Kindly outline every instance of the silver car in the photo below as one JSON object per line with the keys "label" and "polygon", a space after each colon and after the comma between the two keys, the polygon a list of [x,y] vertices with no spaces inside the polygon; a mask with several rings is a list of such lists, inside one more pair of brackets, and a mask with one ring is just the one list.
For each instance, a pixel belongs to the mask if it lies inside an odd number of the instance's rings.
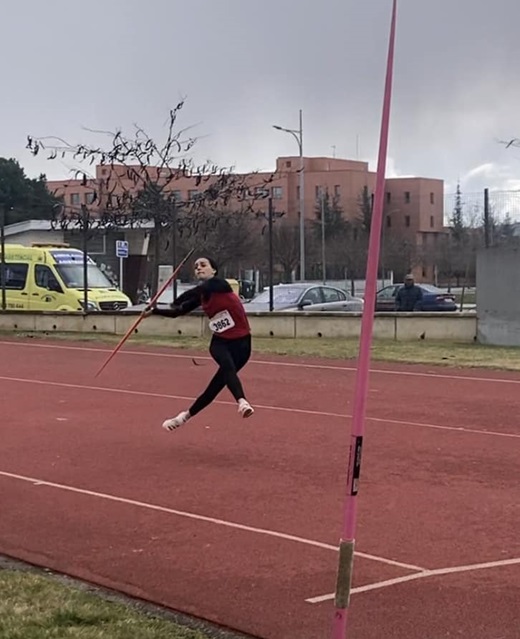
{"label": "silver car", "polygon": [[[298,283],[291,284],[280,284],[273,287],[273,306],[275,311],[295,311],[302,310],[310,312],[325,311],[362,313],[364,302],[361,298],[354,297],[342,289],[322,284]],[[262,312],[269,311],[269,290],[268,288],[250,301],[244,303],[245,312]]]}

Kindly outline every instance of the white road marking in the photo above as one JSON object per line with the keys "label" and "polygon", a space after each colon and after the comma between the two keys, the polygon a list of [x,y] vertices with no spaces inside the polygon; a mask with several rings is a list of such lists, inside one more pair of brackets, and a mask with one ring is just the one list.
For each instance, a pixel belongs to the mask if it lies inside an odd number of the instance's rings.
{"label": "white road marking", "polygon": [[[426,372],[389,370],[383,369],[371,369],[371,373],[376,374],[400,376],[419,377],[476,382],[509,384],[520,385],[520,379],[513,379],[473,376]],[[336,365],[302,363],[260,360],[252,359],[247,365],[274,366],[309,369],[328,370],[346,372],[356,372],[356,367],[351,367]],[[61,345],[53,344],[42,344],[30,342],[0,341],[0,345],[22,347],[66,350],[96,353],[111,353],[113,349]],[[185,355],[177,353],[163,353],[147,351],[121,350],[120,355],[153,357],[192,360],[194,357],[199,360],[206,360],[214,363],[211,357],[203,355]]]}
{"label": "white road marking", "polygon": [[[4,381],[40,385],[45,385],[64,388],[123,394],[138,396],[187,401],[194,401],[194,397],[150,392],[94,386],[42,380],[0,376],[0,381]],[[395,420],[385,418],[367,417],[367,421],[423,428],[449,431],[507,438],[520,439],[520,434],[440,425],[418,422]],[[352,419],[350,414],[320,411],[315,411],[293,407],[281,407],[255,404],[255,408],[266,410],[344,419]],[[230,405],[235,406],[234,402],[222,400],[215,400],[214,404]]]}
{"label": "white road marking", "polygon": [[[430,570],[426,570],[396,578],[370,584],[351,589],[351,594],[361,593],[384,588],[415,580],[438,576],[447,575],[458,573],[469,572],[486,569],[490,569],[520,564],[520,558],[512,558],[510,559],[502,560],[470,565],[452,567]],[[335,599],[335,593],[310,598],[305,600],[307,603],[316,604]]]}
{"label": "white road marking", "polygon": [[[25,482],[40,486],[44,486],[74,493],[111,501],[149,510],[157,511],[185,518],[204,522],[284,540],[331,551],[338,552],[338,547],[333,545],[301,537],[268,529],[254,527],[230,521],[206,516],[195,513],[179,510],[99,492],[92,491],[68,485],[56,483],[0,470],[0,476]],[[403,563],[382,557],[356,552],[357,556],[374,561],[410,570],[424,572],[424,568]]]}

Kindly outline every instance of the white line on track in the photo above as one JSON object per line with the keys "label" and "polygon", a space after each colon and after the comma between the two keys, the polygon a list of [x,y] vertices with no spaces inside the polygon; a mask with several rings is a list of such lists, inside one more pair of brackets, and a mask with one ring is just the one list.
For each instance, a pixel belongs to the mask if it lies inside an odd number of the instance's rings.
{"label": "white line on track", "polygon": [[[426,570],[396,578],[370,584],[351,589],[351,594],[361,593],[384,588],[415,580],[438,576],[447,575],[458,573],[469,572],[486,569],[490,569],[520,564],[520,558],[509,559],[489,562],[477,564],[430,570]],[[331,600],[335,598],[335,593],[305,599],[307,603],[316,604]]]}
{"label": "white line on track", "polygon": [[[111,501],[149,510],[157,511],[193,520],[199,521],[284,540],[318,548],[338,552],[338,547],[333,545],[273,530],[254,527],[226,520],[206,516],[195,513],[179,510],[145,502],[124,498],[109,494],[92,491],[68,485],[51,482],[40,479],[0,470],[0,476],[29,483],[35,486],[44,486],[83,495]],[[355,552],[359,557],[409,570],[423,572],[424,568],[365,553]]]}
{"label": "white line on track", "polygon": [[[121,394],[187,401],[193,401],[195,397],[157,393],[142,391],[76,384],[34,379],[0,376],[0,381],[30,384],[100,392]],[[506,438],[520,439],[520,434],[502,432],[440,425],[418,422],[396,420],[385,418],[367,417],[367,421],[431,429],[442,430]],[[309,410],[292,407],[284,407],[255,404],[258,409],[302,414],[343,419],[350,419],[352,415],[339,413]],[[230,405],[235,405],[232,401],[215,400],[215,404]]]}
{"label": "white line on track", "polygon": [[[510,379],[437,373],[378,369],[371,369],[371,373],[386,375],[433,378],[451,380],[520,385],[520,379]],[[273,366],[309,369],[329,370],[343,372],[356,372],[357,368],[338,365],[317,364],[259,360],[251,359],[248,365]],[[61,345],[53,344],[41,344],[30,342],[0,341],[0,346],[8,346],[79,351],[97,353],[108,353],[113,351],[109,348],[99,348]],[[164,353],[147,351],[121,350],[119,355],[157,357],[162,358],[207,360],[213,363],[212,358],[204,355],[186,355],[175,353]]]}

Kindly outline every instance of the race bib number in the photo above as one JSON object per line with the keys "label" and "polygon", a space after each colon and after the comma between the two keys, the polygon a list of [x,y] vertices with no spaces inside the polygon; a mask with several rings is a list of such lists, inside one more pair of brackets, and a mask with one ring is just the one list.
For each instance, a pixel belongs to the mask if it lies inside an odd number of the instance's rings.
{"label": "race bib number", "polygon": [[232,318],[228,311],[222,311],[211,318],[209,322],[209,328],[213,333],[220,334],[234,327],[235,323]]}

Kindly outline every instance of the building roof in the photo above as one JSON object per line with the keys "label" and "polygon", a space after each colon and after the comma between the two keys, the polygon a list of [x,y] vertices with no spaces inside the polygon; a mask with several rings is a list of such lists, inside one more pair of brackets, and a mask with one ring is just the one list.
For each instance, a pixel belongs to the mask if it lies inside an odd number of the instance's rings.
{"label": "building roof", "polygon": [[[12,235],[34,231],[39,231],[66,230],[68,229],[61,229],[59,225],[54,229],[51,224],[51,220],[46,220],[32,219],[8,225],[5,226],[5,237],[12,236]],[[153,222],[141,222],[136,230],[153,228]],[[126,225],[121,225],[117,228],[123,229],[132,230]],[[78,224],[71,223],[71,227],[75,226],[79,226]]]}
{"label": "building roof", "polygon": [[34,220],[29,220],[11,224],[5,226],[5,235],[6,237],[20,233],[24,233],[32,231],[48,231],[52,230],[51,223],[49,220],[45,220],[33,219]]}

